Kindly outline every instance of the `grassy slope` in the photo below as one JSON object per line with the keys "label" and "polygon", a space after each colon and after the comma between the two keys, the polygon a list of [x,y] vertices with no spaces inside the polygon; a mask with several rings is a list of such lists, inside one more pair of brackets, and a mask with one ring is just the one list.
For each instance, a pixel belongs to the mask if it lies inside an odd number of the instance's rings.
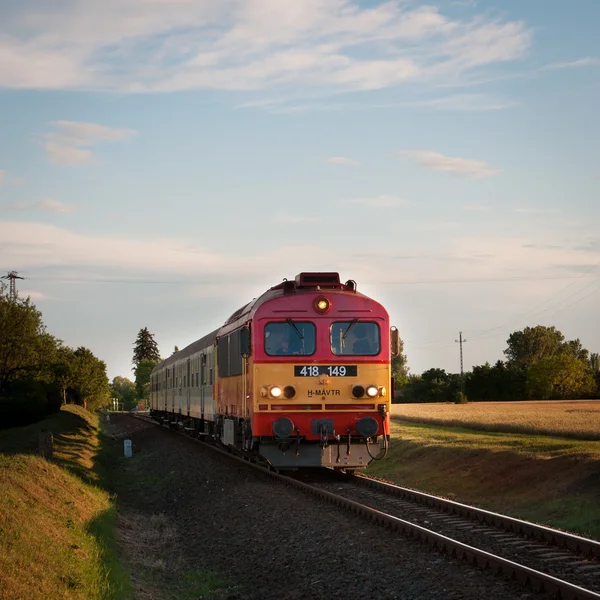
{"label": "grassy slope", "polygon": [[600,495],[600,442],[571,439],[552,436],[483,431],[428,424],[421,424],[393,419],[392,442],[388,458],[369,467],[368,473],[423,491],[448,497],[452,499],[600,539],[600,508],[597,500]]}
{"label": "grassy slope", "polygon": [[[116,510],[109,494],[99,486],[104,474],[94,464],[100,446],[100,434],[96,417],[77,406],[68,406],[45,421],[28,426],[0,432],[0,571],[0,599],[23,599],[71,598],[92,599],[126,598],[129,594],[128,580],[119,560],[115,538]],[[54,435],[54,460],[47,461],[35,455],[39,429],[49,429]]]}

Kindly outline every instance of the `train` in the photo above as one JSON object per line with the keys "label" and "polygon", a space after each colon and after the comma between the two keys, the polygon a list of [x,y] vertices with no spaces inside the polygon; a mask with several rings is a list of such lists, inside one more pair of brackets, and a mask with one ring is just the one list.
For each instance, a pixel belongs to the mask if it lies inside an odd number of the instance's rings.
{"label": "train", "polygon": [[233,313],[222,325],[161,362],[152,370],[150,378],[150,416],[159,422],[222,445],[277,469],[305,469],[325,467],[351,473],[386,455],[390,441],[390,405],[395,391],[390,362],[399,352],[399,332],[390,323],[388,312],[379,302],[359,292],[354,279],[342,283],[338,272],[301,272],[293,279],[285,279]]}

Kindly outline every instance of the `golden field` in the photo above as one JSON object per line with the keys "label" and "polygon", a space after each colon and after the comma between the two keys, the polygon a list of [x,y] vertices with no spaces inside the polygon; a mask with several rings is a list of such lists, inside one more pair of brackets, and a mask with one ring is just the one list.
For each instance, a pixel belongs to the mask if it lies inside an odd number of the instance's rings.
{"label": "golden field", "polygon": [[482,402],[462,404],[440,403],[406,404],[393,404],[391,412],[392,417],[407,421],[487,431],[559,436],[585,440],[600,440],[600,400],[571,400],[565,401]]}

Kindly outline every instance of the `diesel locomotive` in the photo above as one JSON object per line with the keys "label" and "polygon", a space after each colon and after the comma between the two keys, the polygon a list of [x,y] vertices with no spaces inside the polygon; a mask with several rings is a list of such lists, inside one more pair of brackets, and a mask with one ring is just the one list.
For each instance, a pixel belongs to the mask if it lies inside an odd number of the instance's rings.
{"label": "diesel locomotive", "polygon": [[382,305],[359,292],[353,279],[342,283],[338,273],[304,272],[273,287],[232,314],[223,325],[157,365],[151,373],[151,416],[173,427],[185,428],[192,435],[209,436],[224,445],[253,456],[279,469],[326,467],[349,471],[366,467],[374,458],[382,458],[387,452],[390,433],[389,411],[393,393],[391,358],[399,352],[398,329],[390,326],[389,315]]}

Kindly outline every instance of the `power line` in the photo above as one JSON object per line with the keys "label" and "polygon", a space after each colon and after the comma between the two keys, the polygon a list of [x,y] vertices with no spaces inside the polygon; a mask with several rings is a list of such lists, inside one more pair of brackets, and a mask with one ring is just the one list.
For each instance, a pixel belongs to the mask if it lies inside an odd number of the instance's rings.
{"label": "power line", "polygon": [[[550,295],[547,299],[535,306],[519,316],[508,321],[502,324],[492,328],[481,330],[480,329],[477,335],[470,336],[475,339],[491,337],[480,335],[489,332],[496,331],[524,318],[526,316],[533,316],[546,312],[547,309],[538,313],[534,312],[561,294],[572,286],[578,281],[583,279],[588,274],[600,265],[600,261],[573,279],[575,280],[573,281],[554,294]],[[570,296],[561,300],[558,304],[573,297],[599,280],[596,276],[587,285]]]}
{"label": "power line", "polygon": [[[547,316],[549,317],[559,313],[560,312],[567,309],[581,301],[582,301],[591,296],[599,292],[600,290],[600,286],[598,286],[598,287],[592,290],[591,292],[580,298],[579,298],[570,304],[566,306],[561,308]],[[584,288],[579,292],[583,291]],[[590,286],[585,286],[586,288]]]}
{"label": "power line", "polygon": [[[226,282],[222,279],[218,280],[185,279],[175,280],[152,280],[124,278],[80,277],[57,277],[33,275],[27,278],[31,280],[67,283],[111,283],[157,285],[220,285]],[[445,284],[480,283],[491,283],[521,281],[527,282],[549,280],[580,280],[581,276],[574,277],[566,276],[543,277],[515,276],[516,277],[461,279],[437,279],[382,281],[363,281],[364,284],[393,285]],[[566,287],[573,285],[574,281]],[[599,280],[595,276],[594,281]]]}

